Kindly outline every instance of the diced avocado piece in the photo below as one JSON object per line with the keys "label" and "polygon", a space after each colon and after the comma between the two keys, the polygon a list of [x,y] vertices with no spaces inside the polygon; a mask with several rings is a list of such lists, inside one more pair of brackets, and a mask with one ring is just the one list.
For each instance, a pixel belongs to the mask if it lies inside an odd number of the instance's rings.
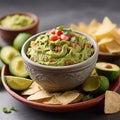
{"label": "diced avocado piece", "polygon": [[10,46],[6,46],[2,48],[0,52],[0,57],[3,62],[8,65],[12,59],[14,57],[21,54],[20,53],[20,52],[15,49],[14,47]]}
{"label": "diced avocado piece", "polygon": [[12,75],[22,77],[27,77],[28,76],[28,72],[26,70],[22,56],[18,56],[14,57],[11,61],[9,65],[9,70]]}
{"label": "diced avocado piece", "polygon": [[98,75],[102,75],[107,77],[111,83],[112,82],[116,79],[117,79],[117,78],[120,74],[120,67],[114,64],[105,62],[100,62],[96,63],[96,64],[95,68]]}

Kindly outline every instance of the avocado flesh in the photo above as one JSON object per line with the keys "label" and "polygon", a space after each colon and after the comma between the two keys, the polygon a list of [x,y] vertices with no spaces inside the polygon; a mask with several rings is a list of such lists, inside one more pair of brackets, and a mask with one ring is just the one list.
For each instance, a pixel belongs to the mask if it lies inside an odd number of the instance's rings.
{"label": "avocado flesh", "polygon": [[24,64],[23,60],[21,56],[18,56],[14,57],[11,61],[9,65],[9,69],[11,74],[16,76],[23,77],[27,77],[28,76],[28,72],[27,72],[25,67]]}
{"label": "avocado flesh", "polygon": [[98,75],[106,76],[109,80],[111,82],[113,82],[116,78],[117,80],[117,78],[120,74],[120,67],[114,64],[110,63],[103,62],[100,62],[96,63],[96,64],[95,68]]}
{"label": "avocado flesh", "polygon": [[20,55],[19,51],[18,51],[14,48],[11,46],[6,46],[2,48],[0,53],[0,57],[3,62],[3,63],[8,64],[10,64],[10,62],[12,59],[14,57],[18,55]]}

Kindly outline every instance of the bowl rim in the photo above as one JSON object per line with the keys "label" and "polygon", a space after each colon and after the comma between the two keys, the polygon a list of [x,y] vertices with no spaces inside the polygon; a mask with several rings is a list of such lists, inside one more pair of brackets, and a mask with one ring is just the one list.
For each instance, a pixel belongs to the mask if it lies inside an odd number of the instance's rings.
{"label": "bowl rim", "polygon": [[[50,30],[47,30],[36,34],[31,37],[23,44],[21,52],[22,56],[24,60],[25,63],[27,60],[28,63],[34,65],[32,66],[40,67],[46,69],[60,69],[58,70],[65,69],[70,69],[80,67],[80,68],[84,68],[88,67],[95,62],[93,61],[96,60],[97,62],[99,48],[98,47],[97,43],[93,38],[86,34],[82,32],[75,31],[73,30],[75,32],[82,35],[87,37],[87,39],[91,42],[93,46],[95,51],[94,52],[92,56],[84,61],[79,63],[67,66],[49,66],[37,63],[33,61],[28,58],[25,52],[26,51],[26,47],[28,46],[31,41],[34,41],[32,40],[40,35],[45,33],[49,31]],[[92,61],[93,58],[97,58],[93,60]],[[86,63],[90,63],[86,65],[85,66]]]}
{"label": "bowl rim", "polygon": [[39,19],[37,15],[31,12],[16,12],[12,13],[9,13],[2,16],[0,16],[0,21],[6,17],[8,16],[12,16],[17,14],[22,15],[28,16],[32,18],[34,20],[34,24],[33,22],[30,26],[21,28],[19,29],[12,29],[4,27],[0,25],[0,29],[6,31],[4,30],[8,31],[12,31],[10,32],[14,31],[12,32],[16,31],[14,32],[19,31],[20,31],[20,32],[24,30],[27,30],[32,28],[38,24],[39,24]]}

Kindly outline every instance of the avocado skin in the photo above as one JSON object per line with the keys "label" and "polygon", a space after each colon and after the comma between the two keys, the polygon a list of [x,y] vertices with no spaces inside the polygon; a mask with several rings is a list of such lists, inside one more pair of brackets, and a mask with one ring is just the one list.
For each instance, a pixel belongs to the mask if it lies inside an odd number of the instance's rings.
{"label": "avocado skin", "polygon": [[100,78],[100,86],[95,92],[95,94],[99,95],[100,94],[104,92],[108,89],[109,89],[110,83],[109,84],[109,79],[107,77],[103,76],[99,76]]}
{"label": "avocado skin", "polygon": [[102,70],[98,68],[95,68],[98,75],[100,75],[104,76],[108,78],[110,82],[112,82],[117,79],[120,74],[120,70],[118,71],[112,71]]}

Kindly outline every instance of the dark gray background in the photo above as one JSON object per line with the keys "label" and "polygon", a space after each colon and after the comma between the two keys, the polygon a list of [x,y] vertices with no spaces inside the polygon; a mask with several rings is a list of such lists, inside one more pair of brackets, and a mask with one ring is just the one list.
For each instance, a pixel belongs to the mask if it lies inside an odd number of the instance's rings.
{"label": "dark gray background", "polygon": [[[105,16],[108,16],[111,20],[119,25],[120,25],[120,1],[118,0],[0,0],[0,16],[8,13],[15,12],[25,12],[23,11],[32,12],[36,14],[37,14],[40,20],[39,31],[43,31],[49,29],[50,29],[59,25],[65,25],[67,28],[72,23],[78,24],[78,22],[83,21],[87,23],[88,23],[94,18],[101,22]],[[89,120],[87,119],[94,120],[120,120],[120,112],[112,115],[105,115],[103,112],[104,101],[98,105],[89,109],[84,110],[75,112],[67,113],[54,113],[46,112],[35,110],[31,108],[16,100],[7,93],[3,88],[0,92],[0,120],[81,120]],[[2,108],[5,107],[9,107],[13,106],[14,105],[17,110],[16,112],[12,112],[11,114],[6,114],[2,112]],[[5,44],[1,38],[0,40],[0,45],[6,45],[6,42]]]}

